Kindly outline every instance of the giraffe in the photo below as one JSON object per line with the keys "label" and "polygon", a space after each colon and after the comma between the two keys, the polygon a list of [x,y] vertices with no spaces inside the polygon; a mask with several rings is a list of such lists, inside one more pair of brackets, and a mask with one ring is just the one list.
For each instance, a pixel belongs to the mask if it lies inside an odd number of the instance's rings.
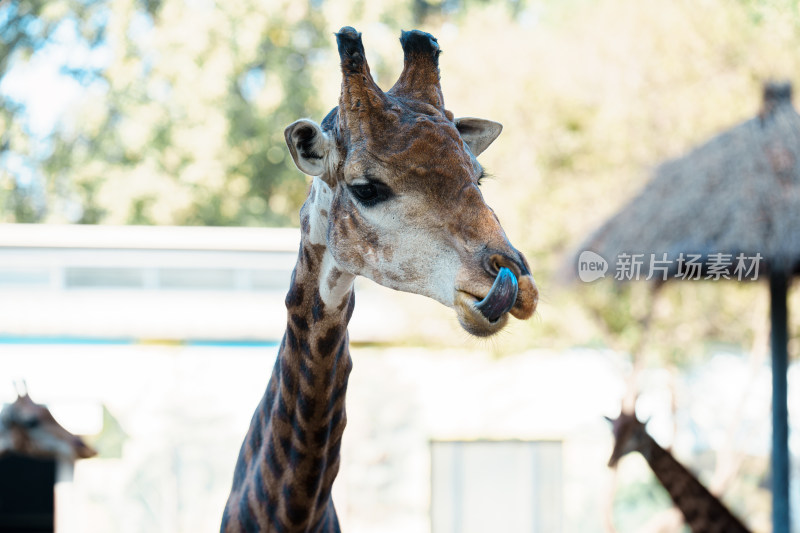
{"label": "giraffe", "polygon": [[627,413],[623,411],[616,420],[605,417],[612,424],[615,444],[608,466],[614,468],[622,457],[629,452],[638,451],[646,460],[660,482],[668,492],[676,507],[681,511],[687,524],[693,533],[749,533],[748,529],[737,519],[721,501],[711,494],[705,486],[667,451],[663,448],[647,433],[645,423],[638,420],[635,414]]}
{"label": "giraffe", "polygon": [[221,532],[332,532],[341,530],[330,493],[339,468],[341,441],[346,421],[345,394],[352,361],[349,353],[347,326],[355,305],[353,282],[358,274],[393,289],[425,295],[455,310],[462,328],[476,336],[490,336],[504,327],[510,314],[522,320],[534,314],[539,295],[526,259],[509,242],[494,212],[485,203],[478,186],[484,171],[476,159],[499,135],[502,125],[478,118],[457,118],[445,108],[439,80],[439,44],[432,35],[416,30],[402,32],[400,40],[404,55],[404,67],[396,84],[384,93],[370,75],[360,32],[345,26],[336,34],[342,77],[339,104],[319,123],[303,118],[286,127],[285,138],[297,168],[314,178],[301,211],[301,245],[286,300],[287,326],[267,388],[255,412],[241,448],[221,526]]}
{"label": "giraffe", "polygon": [[7,454],[13,453],[38,458],[47,458],[73,462],[78,459],[91,458],[98,453],[79,437],[69,432],[57,422],[47,407],[34,402],[23,387],[23,391],[17,390],[17,398],[13,403],[5,405],[0,412],[0,458]]}

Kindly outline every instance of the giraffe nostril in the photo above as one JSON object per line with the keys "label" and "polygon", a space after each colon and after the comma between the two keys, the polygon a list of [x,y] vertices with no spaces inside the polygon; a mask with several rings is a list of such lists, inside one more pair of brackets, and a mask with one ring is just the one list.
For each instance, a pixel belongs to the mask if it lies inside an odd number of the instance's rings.
{"label": "giraffe nostril", "polygon": [[495,253],[488,256],[488,257],[485,261],[484,266],[487,271],[492,277],[496,277],[499,273],[501,268],[506,268],[510,270],[518,280],[523,275],[524,265],[510,257],[501,253]]}

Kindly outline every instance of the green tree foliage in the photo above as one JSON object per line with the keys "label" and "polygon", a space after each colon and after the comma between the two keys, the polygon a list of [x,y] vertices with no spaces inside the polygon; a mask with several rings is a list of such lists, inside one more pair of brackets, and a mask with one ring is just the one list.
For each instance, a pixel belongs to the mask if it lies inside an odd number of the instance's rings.
{"label": "green tree foliage", "polygon": [[109,60],[97,70],[83,65],[63,69],[86,87],[85,96],[58,124],[57,129],[43,140],[25,128],[25,106],[6,97],[2,103],[0,146],[6,153],[1,184],[4,221],[48,221],[230,225],[283,225],[291,222],[304,194],[305,183],[286,156],[282,129],[297,117],[319,114],[312,66],[322,49],[330,46],[320,17],[308,4],[274,1],[268,14],[255,2],[210,3],[174,1],[156,2],[120,1],[25,0],[0,6],[2,48],[0,78],[13,65],[24,65],[34,54],[51,44],[51,35],[71,20],[80,31],[61,47],[106,49]]}
{"label": "green tree foliage", "polygon": [[304,178],[296,172],[284,149],[283,128],[295,118],[321,110],[315,98],[313,68],[316,54],[329,44],[321,37],[322,21],[307,5],[286,2],[274,6],[269,16],[254,3],[245,2],[200,4],[177,1],[142,4],[133,0],[110,2],[105,43],[113,52],[112,61],[101,73],[109,88],[83,104],[71,127],[57,132],[53,151],[45,166],[50,189],[67,192],[81,207],[81,221],[152,224],[219,225],[284,225],[292,221],[305,190]]}
{"label": "green tree foliage", "polygon": [[[67,0],[59,2],[51,2],[44,0],[33,0],[13,1],[0,4],[0,82],[12,66],[25,63],[37,52],[53,43],[56,30],[66,20],[81,20],[81,37],[90,45],[95,45],[102,36],[102,27],[95,18],[99,2],[95,0]],[[35,174],[45,155],[43,148],[23,125],[26,108],[0,91],[0,161],[4,163],[0,167],[0,221],[34,222],[43,218],[45,210],[45,200],[41,188],[42,184],[37,182]]]}

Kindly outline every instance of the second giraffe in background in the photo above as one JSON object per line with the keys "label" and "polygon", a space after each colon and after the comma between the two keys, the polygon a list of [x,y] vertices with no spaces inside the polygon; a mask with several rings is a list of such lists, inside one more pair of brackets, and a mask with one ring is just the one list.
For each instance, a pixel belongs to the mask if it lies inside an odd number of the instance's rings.
{"label": "second giraffe in background", "polygon": [[749,533],[748,529],[740,522],[720,500],[710,493],[708,489],[700,483],[698,479],[647,433],[644,423],[638,420],[635,415],[623,412],[616,420],[607,418],[612,425],[615,443],[608,467],[615,467],[620,459],[628,453],[636,451],[642,454],[660,482],[668,492],[675,505],[682,513],[687,524],[693,533]]}

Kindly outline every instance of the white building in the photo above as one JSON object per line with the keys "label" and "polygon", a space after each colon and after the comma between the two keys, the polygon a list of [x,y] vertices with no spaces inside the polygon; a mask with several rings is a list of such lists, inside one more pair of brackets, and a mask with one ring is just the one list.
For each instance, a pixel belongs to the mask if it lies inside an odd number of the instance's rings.
{"label": "white building", "polygon": [[[241,228],[192,228],[0,225],[0,402],[13,400],[12,378],[25,378],[35,400],[47,404],[65,427],[78,434],[97,435],[101,457],[78,463],[73,488],[72,532],[216,533],[239,446],[267,382],[285,323],[284,297],[297,254],[299,234],[296,230]],[[565,532],[603,532],[609,492],[611,437],[602,415],[616,415],[624,388],[625,358],[612,353],[590,350],[525,352],[499,358],[459,334],[452,312],[431,301],[359,281],[351,332],[354,365],[347,396],[348,423],[334,497],[344,531],[378,533]],[[693,400],[692,420],[703,421],[694,438],[675,440],[676,455],[690,459],[705,449],[718,447],[726,404],[733,403],[738,384],[752,383],[748,454],[765,457],[768,440],[769,372],[765,366],[753,376],[740,356],[720,356],[714,364],[726,366],[724,387],[717,372],[698,373],[686,385]],[[654,372],[642,405],[653,417],[652,430],[670,444],[669,383],[662,373]],[[669,507],[665,498],[639,512],[620,509],[619,531],[634,531],[656,507]],[[625,459],[620,479],[653,485],[641,459]],[[746,506],[744,520],[755,528],[763,522],[757,503]],[[429,349],[444,336],[452,348]],[[411,338],[418,347],[391,346]]]}

